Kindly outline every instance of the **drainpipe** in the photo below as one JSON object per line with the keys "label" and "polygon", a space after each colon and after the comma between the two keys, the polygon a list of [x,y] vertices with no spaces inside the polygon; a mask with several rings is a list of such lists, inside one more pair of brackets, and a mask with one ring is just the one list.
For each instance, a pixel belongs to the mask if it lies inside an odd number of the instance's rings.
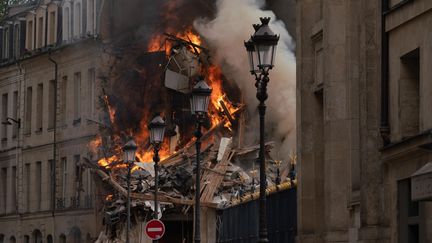
{"label": "drainpipe", "polygon": [[[54,128],[53,135],[53,157],[51,169],[51,211],[53,219],[55,219],[55,214],[56,184],[56,176],[57,154],[57,101],[57,94],[58,72],[58,63],[51,57],[52,53],[50,49],[49,52],[49,61],[53,63],[55,68],[54,75],[54,103],[53,101],[54,109],[53,108],[54,115],[53,113],[54,119],[53,124]],[[56,239],[55,224],[55,220],[53,222],[53,232],[52,232],[54,239]]]}
{"label": "drainpipe", "polygon": [[390,137],[389,114],[389,39],[388,34],[386,31],[386,14],[389,9],[389,0],[382,0],[381,25],[381,114],[380,131],[383,142],[384,147],[390,144]]}

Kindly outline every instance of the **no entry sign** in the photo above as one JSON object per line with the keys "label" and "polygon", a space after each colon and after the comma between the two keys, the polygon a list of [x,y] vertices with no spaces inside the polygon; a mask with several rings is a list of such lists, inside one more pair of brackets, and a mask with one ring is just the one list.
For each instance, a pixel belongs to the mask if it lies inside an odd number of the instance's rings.
{"label": "no entry sign", "polygon": [[152,240],[158,240],[162,238],[165,232],[165,227],[162,221],[154,219],[149,221],[148,221],[145,227],[145,231],[147,236]]}

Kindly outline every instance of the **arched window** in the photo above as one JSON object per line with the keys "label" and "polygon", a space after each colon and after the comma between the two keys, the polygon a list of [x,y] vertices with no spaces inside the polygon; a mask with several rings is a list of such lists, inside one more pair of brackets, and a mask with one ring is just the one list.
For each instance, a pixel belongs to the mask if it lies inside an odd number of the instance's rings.
{"label": "arched window", "polygon": [[63,6],[63,41],[68,42],[69,42],[70,38],[70,31],[71,33],[70,24],[70,10],[69,6]]}
{"label": "arched window", "polygon": [[2,234],[0,234],[0,243],[4,243],[4,239],[6,237]]}
{"label": "arched window", "polygon": [[24,243],[30,243],[30,237],[27,235],[25,235],[24,238]]}
{"label": "arched window", "polygon": [[94,242],[91,237],[90,233],[87,233],[86,238],[86,243],[93,243]]}
{"label": "arched window", "polygon": [[66,243],[66,236],[63,234],[62,233],[59,237],[59,243]]}
{"label": "arched window", "polygon": [[47,243],[53,243],[53,239],[52,235],[48,235],[47,238]]}
{"label": "arched window", "polygon": [[42,243],[42,234],[40,230],[36,229],[35,229],[32,234],[32,243]]}
{"label": "arched window", "polygon": [[81,240],[81,232],[79,228],[77,227],[73,227],[70,232],[70,235],[69,235],[72,239],[71,243],[79,243],[83,242]]}
{"label": "arched window", "polygon": [[12,243],[16,243],[16,239],[13,235],[12,237],[11,235],[10,240],[9,242]]}

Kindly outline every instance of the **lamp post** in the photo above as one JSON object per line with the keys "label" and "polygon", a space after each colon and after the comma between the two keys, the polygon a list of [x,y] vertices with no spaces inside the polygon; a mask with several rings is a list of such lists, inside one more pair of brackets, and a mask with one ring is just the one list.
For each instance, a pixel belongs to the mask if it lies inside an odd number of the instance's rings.
{"label": "lamp post", "polygon": [[194,243],[200,243],[200,179],[200,156],[201,142],[200,140],[202,136],[201,128],[207,114],[210,97],[212,90],[208,84],[202,79],[194,86],[192,90],[191,105],[191,110],[192,114],[196,116],[196,129],[195,133],[196,141],[196,183],[195,206],[195,226]]}
{"label": "lamp post", "polygon": [[[162,117],[160,116],[156,116],[150,123],[148,127],[149,127],[150,133],[150,143],[153,145],[154,155],[153,159],[154,163],[155,182],[154,203],[154,219],[158,219],[158,167],[158,163],[160,160],[159,154],[158,153],[160,149],[160,147],[163,141],[166,124]],[[155,243],[159,242],[158,240],[154,240]]]}
{"label": "lamp post", "polygon": [[268,242],[267,220],[266,209],[266,175],[265,152],[265,115],[266,107],[265,102],[268,98],[267,89],[267,85],[269,81],[269,70],[273,69],[276,49],[279,38],[279,36],[273,33],[268,24],[269,24],[270,18],[260,18],[261,24],[259,25],[253,25],[255,32],[251,37],[249,41],[245,42],[245,46],[248,53],[250,69],[251,74],[255,76],[257,92],[256,96],[259,101],[258,110],[259,108],[260,126],[260,147],[259,152],[260,174],[260,189],[259,212],[259,242],[262,243]]}
{"label": "lamp post", "polygon": [[129,239],[130,223],[131,225],[130,218],[130,214],[131,216],[130,209],[130,185],[131,173],[132,165],[134,164],[135,160],[135,156],[137,148],[137,147],[136,143],[132,140],[128,141],[123,148],[124,162],[127,163],[127,222],[126,239],[126,243],[129,243]]}

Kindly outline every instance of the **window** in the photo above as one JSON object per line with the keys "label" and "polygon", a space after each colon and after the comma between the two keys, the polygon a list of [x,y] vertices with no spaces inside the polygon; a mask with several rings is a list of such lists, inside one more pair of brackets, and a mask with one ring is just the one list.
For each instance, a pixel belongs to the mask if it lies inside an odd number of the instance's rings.
{"label": "window", "polygon": [[25,172],[25,179],[24,177],[25,183],[25,203],[27,212],[30,211],[30,164],[28,163],[25,164],[25,169],[24,174]]}
{"label": "window", "polygon": [[[2,123],[7,121],[8,113],[8,95],[7,93],[2,95],[2,112],[1,121]],[[7,124],[2,124],[2,141],[5,141],[7,138]]]}
{"label": "window", "polygon": [[36,46],[37,44],[37,48],[40,48],[44,46],[43,43],[43,31],[44,21],[43,17],[39,17],[38,19],[37,34],[37,41]]}
{"label": "window", "polygon": [[60,104],[61,108],[60,106],[61,119],[62,123],[63,126],[67,124],[67,88],[68,78],[69,77],[65,76],[62,78],[61,91],[61,95],[60,99],[61,99]]}
{"label": "window", "polygon": [[55,167],[54,160],[50,160],[48,161],[49,167],[49,172],[48,185],[49,199],[51,203],[50,205],[50,209],[52,209],[53,201],[54,191],[53,182],[55,179]]}
{"label": "window", "polygon": [[77,38],[81,37],[82,35],[82,11],[81,2],[77,2],[76,4],[75,2],[74,15],[74,37]]}
{"label": "window", "polygon": [[[18,108],[19,110],[18,103],[18,91],[14,91],[13,93],[13,97],[12,104],[13,105],[12,110],[12,117],[16,120],[18,120]],[[12,136],[14,138],[16,138],[18,134],[19,125],[17,123],[13,123]]]}
{"label": "window", "polygon": [[30,237],[27,235],[25,235],[24,238],[24,243],[30,243]]}
{"label": "window", "polygon": [[80,164],[80,155],[78,154],[79,155],[74,155],[74,174],[75,172],[74,179],[74,186],[73,190],[75,195],[74,201],[74,205],[75,207],[79,207],[80,203],[80,193],[82,190],[82,172]]}
{"label": "window", "polygon": [[420,95],[419,91],[420,83],[420,58],[419,49],[417,49],[401,57],[401,70],[399,84],[399,89],[400,95],[399,99],[400,113],[400,125],[402,139],[403,138],[419,134],[420,126],[419,122],[420,114]]}
{"label": "window", "polygon": [[27,89],[26,96],[26,111],[25,120],[25,132],[26,134],[30,134],[31,133],[31,129],[32,111],[32,87],[28,87]]}
{"label": "window", "polygon": [[1,171],[1,209],[0,213],[1,213],[5,214],[7,209],[7,197],[8,199],[7,192],[7,168],[2,168]]}
{"label": "window", "polygon": [[56,13],[57,12],[53,11],[49,13],[49,21],[48,19],[49,25],[48,29],[49,33],[48,44],[51,45],[55,44],[56,40]]}
{"label": "window", "polygon": [[67,179],[68,175],[67,170],[68,172],[67,163],[67,159],[68,158],[64,157],[62,159],[61,157],[62,171],[62,197],[64,200],[67,196]]}
{"label": "window", "polygon": [[66,243],[66,236],[63,234],[61,234],[59,238],[59,242],[62,243]]}
{"label": "window", "polygon": [[42,169],[41,162],[39,161],[37,162],[36,162],[35,181],[35,188],[36,204],[36,208],[37,210],[41,210],[42,192],[42,179],[41,181],[42,173]]}
{"label": "window", "polygon": [[76,124],[80,122],[81,114],[81,74],[82,73],[78,72],[74,74],[74,124]]}
{"label": "window", "polygon": [[90,34],[94,34],[94,32],[95,24],[94,26],[95,20],[94,22],[95,14],[95,0],[87,0],[87,33]]}
{"label": "window", "polygon": [[95,112],[95,70],[94,68],[90,68],[88,72],[88,86],[87,88],[88,92],[87,97],[89,101],[88,104],[88,117],[90,118],[94,118]]}
{"label": "window", "polygon": [[10,27],[9,29],[8,27],[4,29],[3,36],[3,58],[5,59],[9,58],[9,50],[10,50],[9,46],[10,42],[9,44],[10,36],[9,38],[10,32]]}
{"label": "window", "polygon": [[27,38],[26,36],[27,42],[26,40],[27,45],[26,46],[27,50],[32,50],[34,49],[34,45],[33,38],[34,38],[33,33],[33,21],[31,20],[27,22]]}
{"label": "window", "polygon": [[55,100],[56,92],[55,81],[53,80],[52,79],[49,83],[49,91],[48,89],[49,94],[48,115],[48,129],[52,129],[54,128],[55,120],[56,104]]}
{"label": "window", "polygon": [[71,30],[70,25],[70,8],[66,6],[64,6],[63,9],[63,41],[68,42],[70,39],[70,34]]}
{"label": "window", "polygon": [[13,56],[18,58],[20,55],[20,26],[19,24],[15,24],[14,27],[14,45],[13,52],[14,50]]}
{"label": "window", "polygon": [[42,131],[43,119],[43,85],[41,82],[37,87],[37,92],[36,111],[36,132],[40,132]]}
{"label": "window", "polygon": [[12,176],[11,180],[12,184],[11,187],[12,193],[11,204],[14,208],[13,212],[17,212],[16,208],[17,200],[17,183],[16,185],[17,177],[17,173],[16,166],[13,166],[12,169]]}
{"label": "window", "polygon": [[425,242],[424,221],[424,214],[423,209],[421,203],[417,202],[411,201],[411,182],[410,178],[398,181],[398,192],[397,190],[398,198],[398,228],[399,226],[398,234],[399,242],[405,242],[414,243]]}

